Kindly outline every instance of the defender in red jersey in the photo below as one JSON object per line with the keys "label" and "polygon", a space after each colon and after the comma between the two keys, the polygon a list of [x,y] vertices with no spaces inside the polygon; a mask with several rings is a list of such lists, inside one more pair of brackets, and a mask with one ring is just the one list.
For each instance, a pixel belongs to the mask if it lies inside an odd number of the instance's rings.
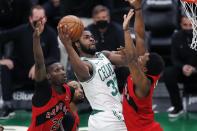
{"label": "defender in red jersey", "polygon": [[[53,60],[49,61],[44,61],[44,59],[42,49],[40,43],[40,36],[42,32],[42,27],[43,25],[41,21],[38,21],[36,25],[35,30],[33,36],[33,48],[35,63],[35,76],[36,86],[34,95],[32,99],[32,117],[31,124],[28,130],[29,131],[75,131],[78,129],[74,127],[75,123],[75,117],[72,112],[70,108],[70,103],[72,99],[74,99],[81,100],[82,98],[75,95],[74,94],[74,89],[69,87],[65,82],[66,81],[66,77],[65,72],[63,66],[59,63]],[[45,63],[46,65],[48,67],[45,67]]]}
{"label": "defender in red jersey", "polygon": [[[70,104],[70,107],[74,116],[75,116],[75,120],[73,128],[78,129],[80,121],[80,119],[78,115],[78,111],[77,104],[82,102],[82,101],[84,98],[84,96],[83,91],[79,82],[75,81],[69,81],[68,84],[69,86],[75,89],[75,95],[79,97],[77,98],[81,98],[81,102],[80,100],[74,98]],[[72,131],[74,131],[73,129]]]}
{"label": "defender in red jersey", "polygon": [[[154,121],[154,114],[152,108],[152,99],[153,91],[164,67],[164,63],[162,59],[158,54],[154,53],[147,53],[147,52],[144,46],[144,25],[142,17],[141,6],[141,0],[128,0],[131,5],[134,6],[135,15],[135,19],[134,28],[136,36],[136,48],[131,37],[129,27],[130,20],[134,13],[131,9],[128,14],[124,16],[123,26],[125,38],[125,48],[120,48],[120,53],[125,56],[126,61],[130,71],[130,75],[128,76],[127,83],[123,92],[123,113],[125,121],[128,131],[161,131],[163,130],[158,123]],[[130,50],[130,52],[127,51]]]}

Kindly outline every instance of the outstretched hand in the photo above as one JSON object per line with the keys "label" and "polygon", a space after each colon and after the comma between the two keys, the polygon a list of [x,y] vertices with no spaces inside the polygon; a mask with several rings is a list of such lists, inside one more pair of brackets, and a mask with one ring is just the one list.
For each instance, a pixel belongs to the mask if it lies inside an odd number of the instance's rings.
{"label": "outstretched hand", "polygon": [[134,14],[133,9],[130,9],[130,10],[127,15],[125,13],[124,17],[123,26],[123,30],[129,30],[129,27],[130,21]]}
{"label": "outstretched hand", "polygon": [[37,22],[34,29],[34,34],[33,35],[37,37],[41,35],[40,34],[43,32],[44,28],[44,25],[40,19],[38,22],[37,20]]}
{"label": "outstretched hand", "polygon": [[68,30],[66,25],[62,26],[64,25],[59,25],[57,28],[58,32],[58,35],[61,41],[64,45],[71,45],[72,47],[72,42],[70,37],[68,33]]}

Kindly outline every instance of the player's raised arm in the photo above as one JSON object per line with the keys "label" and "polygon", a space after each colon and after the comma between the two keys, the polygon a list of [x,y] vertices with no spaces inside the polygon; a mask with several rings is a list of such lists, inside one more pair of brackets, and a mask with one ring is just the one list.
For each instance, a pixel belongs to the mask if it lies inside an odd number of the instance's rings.
{"label": "player's raised arm", "polygon": [[124,32],[125,44],[125,48],[124,50],[126,54],[126,56],[128,56],[131,58],[129,59],[126,57],[129,62],[129,63],[135,61],[137,58],[137,54],[135,46],[133,42],[133,40],[130,35],[131,33],[129,28],[129,24],[131,19],[134,14],[133,10],[131,9],[126,16],[125,14],[124,17],[123,28]]}
{"label": "player's raised arm", "polygon": [[41,27],[44,26],[41,22],[42,21],[38,21],[35,29],[33,35],[33,49],[35,64],[35,80],[37,81],[41,81],[45,79],[46,79],[46,68],[45,66],[43,53],[40,43],[40,35],[42,32]]}
{"label": "player's raised arm", "polygon": [[136,38],[136,48],[138,56],[143,55],[144,55],[147,50],[146,49],[145,44],[144,46],[145,42],[145,29],[143,17],[142,12],[142,7],[141,7],[142,5],[141,4],[142,0],[125,0],[128,1],[130,5],[134,7],[135,15],[134,29]]}
{"label": "player's raised arm", "polygon": [[68,54],[69,59],[75,73],[77,77],[80,81],[85,81],[87,80],[91,77],[90,72],[92,70],[92,66],[90,64],[83,61],[82,61],[77,53],[74,49],[72,45],[73,44],[66,30],[66,26],[64,26],[64,30],[63,32],[63,27],[59,26],[61,27],[58,27],[58,32],[60,39],[64,45]]}
{"label": "player's raised arm", "polygon": [[132,39],[130,35],[129,25],[130,21],[131,18],[133,14],[133,10],[130,10],[128,14],[126,15],[124,15],[124,19],[123,26],[125,38],[125,49],[122,49],[123,53],[124,54],[125,54],[126,59],[128,63],[129,71],[130,69],[130,74],[134,83],[134,84],[136,87],[136,88],[135,92],[137,96],[141,98],[142,97],[146,96],[149,91],[151,83],[147,78],[143,71],[141,67],[141,65],[138,61],[139,57],[138,58],[137,52]]}

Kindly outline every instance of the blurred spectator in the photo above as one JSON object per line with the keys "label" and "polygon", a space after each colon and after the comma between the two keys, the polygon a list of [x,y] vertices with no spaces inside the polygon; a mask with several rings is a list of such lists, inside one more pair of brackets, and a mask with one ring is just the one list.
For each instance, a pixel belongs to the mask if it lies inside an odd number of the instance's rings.
{"label": "blurred spectator", "polygon": [[93,34],[95,38],[96,42],[96,47],[97,51],[108,50],[110,51],[117,50],[119,47],[124,45],[124,41],[123,32],[121,25],[120,25],[116,23],[111,21],[110,18],[110,14],[109,10],[105,6],[99,5],[95,7],[92,12],[92,16],[94,23],[90,25],[87,27]]}
{"label": "blurred spectator", "polygon": [[10,41],[6,44],[5,45],[1,45],[0,43],[0,58],[8,58],[12,55],[14,43]]}
{"label": "blurred spectator", "polygon": [[[68,63],[68,55],[66,50],[63,44],[59,38],[58,36],[57,40],[58,38],[58,43],[59,45],[58,46],[60,50],[60,62],[64,67],[65,72],[67,69]],[[68,72],[66,72],[66,73],[67,73]]]}
{"label": "blurred spectator", "polygon": [[76,76],[75,75],[73,70],[69,61],[67,52],[63,44],[59,38],[58,36],[58,40],[60,52],[60,62],[64,67],[64,69],[66,72],[67,79],[72,80],[77,80]]}
{"label": "blurred spectator", "polygon": [[12,28],[24,23],[27,22],[28,14],[29,16],[30,9],[32,5],[30,0],[0,0],[0,29],[2,28],[6,29],[8,28]]}
{"label": "blurred spectator", "polygon": [[[107,7],[101,5],[97,5],[93,10],[92,12],[92,16],[94,23],[88,26],[87,28],[91,31],[95,38],[96,42],[96,47],[97,51],[101,51],[105,50],[114,51],[121,46],[124,46],[124,39],[122,26],[110,20],[110,15],[109,11]],[[119,88],[123,88],[123,87],[125,83],[124,81],[129,73],[127,68],[123,67],[119,68],[116,68],[115,70],[117,77]],[[122,92],[122,89],[120,89],[120,92]]]}
{"label": "blurred spectator", "polygon": [[[12,60],[10,58],[11,54],[12,55],[14,43],[10,41],[11,42],[6,43],[3,47],[1,45],[0,59],[1,57],[0,61],[0,79],[1,79],[0,81],[3,81],[3,83],[7,83],[11,81],[6,82],[7,78],[8,80],[9,75],[3,76],[1,71],[5,71],[3,70],[1,70],[1,69],[5,67],[8,70],[12,70],[14,68],[14,64]],[[2,96],[3,93],[3,99],[7,100],[8,98],[9,100],[12,95],[12,91],[10,91],[10,88],[4,88],[0,91],[2,91],[0,95]],[[11,106],[11,102],[7,101],[6,104]],[[14,115],[14,113],[10,113],[10,115]]]}
{"label": "blurred spectator", "polygon": [[[3,111],[1,111],[0,116],[1,118],[5,118],[9,116],[13,111],[11,103],[12,97],[13,85],[17,84],[21,85],[27,89],[35,88],[34,87],[35,67],[34,63],[33,50],[33,38],[32,40],[33,31],[35,27],[34,23],[39,20],[43,20],[42,21],[44,25],[46,22],[45,12],[44,8],[38,5],[32,8],[31,13],[29,17],[29,23],[20,26],[13,29],[9,30],[0,31],[0,44],[4,44],[8,41],[12,40],[14,43],[14,50],[13,55],[10,59],[14,62],[14,66],[13,70],[11,70],[6,66],[2,66],[2,73],[1,73],[3,97],[4,102]],[[44,54],[45,60],[46,58],[46,63],[49,61],[59,61],[60,57],[56,33],[53,29],[46,25],[42,28],[43,32],[41,36],[41,43]]]}
{"label": "blurred spectator", "polygon": [[60,0],[50,0],[46,2],[43,6],[46,12],[46,13],[48,24],[52,26],[55,30],[57,29],[57,25],[61,17],[60,6]]}
{"label": "blurred spectator", "polygon": [[174,110],[167,115],[170,117],[176,117],[183,113],[183,108],[182,101],[179,90],[178,83],[179,82],[186,84],[192,82],[197,82],[197,75],[196,71],[197,63],[196,59],[197,57],[197,52],[194,50],[190,48],[190,46],[192,39],[192,26],[190,21],[187,17],[183,16],[182,15],[180,26],[181,24],[181,30],[175,33],[172,39],[171,54],[172,52],[172,60],[173,66],[166,69],[164,73],[164,81],[168,90],[169,93],[172,106],[174,106]]}
{"label": "blurred spectator", "polygon": [[77,79],[74,72],[72,67],[69,61],[69,58],[68,60],[67,69],[66,70],[66,74],[68,79],[77,80]]}

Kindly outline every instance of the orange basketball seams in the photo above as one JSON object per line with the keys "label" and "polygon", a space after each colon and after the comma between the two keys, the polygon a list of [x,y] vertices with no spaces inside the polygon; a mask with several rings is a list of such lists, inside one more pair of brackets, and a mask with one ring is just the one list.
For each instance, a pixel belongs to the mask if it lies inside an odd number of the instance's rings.
{"label": "orange basketball seams", "polygon": [[60,25],[63,26],[63,29],[66,24],[67,27],[67,31],[69,35],[72,40],[73,41],[77,41],[80,37],[84,29],[84,26],[81,20],[77,17],[73,15],[69,15],[64,17],[59,21],[58,26],[59,27]]}

